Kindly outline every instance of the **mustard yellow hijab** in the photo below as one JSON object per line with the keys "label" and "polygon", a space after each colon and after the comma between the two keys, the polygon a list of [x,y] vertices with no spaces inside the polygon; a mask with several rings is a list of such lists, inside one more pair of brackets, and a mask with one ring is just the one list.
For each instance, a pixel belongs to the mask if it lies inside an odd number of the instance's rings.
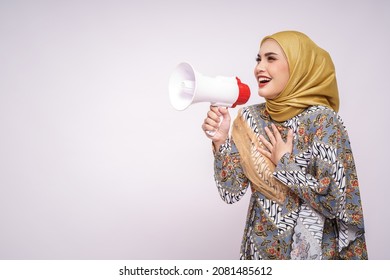
{"label": "mustard yellow hijab", "polygon": [[290,74],[289,80],[285,88],[274,100],[266,99],[266,108],[272,118],[276,121],[281,122],[291,118],[297,115],[307,108],[313,105],[323,105],[331,108],[337,112],[339,108],[339,99],[334,65],[330,56],[327,52],[319,47],[308,37],[302,33],[294,31],[282,31],[266,37],[262,40],[261,44],[268,39],[274,39],[281,47],[286,55],[289,66]]}

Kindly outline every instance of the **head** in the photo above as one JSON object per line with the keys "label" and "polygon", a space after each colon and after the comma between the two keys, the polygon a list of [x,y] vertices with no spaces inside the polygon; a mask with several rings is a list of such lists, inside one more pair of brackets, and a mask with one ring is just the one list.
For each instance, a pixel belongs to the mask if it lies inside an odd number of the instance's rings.
{"label": "head", "polygon": [[259,52],[256,59],[257,63],[254,72],[256,79],[258,83],[258,93],[260,96],[271,100],[277,97],[283,90],[286,86],[290,76],[288,62],[285,54],[283,50],[277,42],[273,39],[266,39],[262,44]]}
{"label": "head", "polygon": [[282,31],[266,37],[261,41],[258,57],[258,63],[255,68],[255,76],[259,83],[259,95],[266,99],[266,107],[272,118],[278,121],[283,121],[296,115],[312,105],[323,105],[338,111],[339,102],[337,85],[334,66],[330,55],[324,50],[316,45],[309,37],[302,33],[295,31]]}

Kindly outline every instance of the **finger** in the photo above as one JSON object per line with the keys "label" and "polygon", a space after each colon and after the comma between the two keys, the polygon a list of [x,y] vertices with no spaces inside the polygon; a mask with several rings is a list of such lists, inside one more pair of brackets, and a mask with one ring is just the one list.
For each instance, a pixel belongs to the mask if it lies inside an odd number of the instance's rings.
{"label": "finger", "polygon": [[263,135],[259,135],[261,136],[259,137],[262,144],[270,151],[272,151],[273,147],[271,143],[267,141]]}
{"label": "finger", "polygon": [[279,131],[273,123],[271,124],[273,125],[271,125],[275,139],[278,141],[282,139]]}
{"label": "finger", "polygon": [[229,112],[227,107],[218,107],[218,111],[223,115],[227,115]]}
{"label": "finger", "polygon": [[205,121],[202,125],[202,129],[206,131],[207,130],[215,130],[217,129],[216,125],[211,124]]}
{"label": "finger", "polygon": [[270,159],[271,159],[271,153],[268,151],[259,147],[259,148],[256,149],[264,156]]}
{"label": "finger", "polygon": [[287,137],[287,144],[291,144],[292,146],[293,140],[293,130],[291,129],[289,129]]}
{"label": "finger", "polygon": [[291,153],[293,149],[293,138],[294,138],[293,134],[293,130],[291,129],[289,129],[287,137],[287,141],[286,142],[289,149],[290,154]]}
{"label": "finger", "polygon": [[273,144],[271,145],[275,145],[276,141],[276,140],[273,134],[269,128],[267,127],[265,127],[265,129],[266,133],[269,138],[271,143]]}
{"label": "finger", "polygon": [[224,107],[220,107],[219,110],[219,111],[224,118],[226,118],[230,119],[230,114],[228,108]]}
{"label": "finger", "polygon": [[208,119],[207,117],[204,121],[204,124],[209,126],[215,129],[219,127],[219,121],[220,121],[218,117],[217,120],[213,119],[208,117]]}
{"label": "finger", "polygon": [[207,115],[208,118],[214,121],[219,123],[220,119],[220,115],[219,115],[213,111],[209,111]]}
{"label": "finger", "polygon": [[218,130],[218,126],[217,128],[216,126],[205,123],[201,125],[201,127],[203,131],[207,134],[207,132],[211,131],[215,131]]}
{"label": "finger", "polygon": [[214,112],[216,115],[220,116],[221,114],[219,111],[219,109],[220,107],[212,105],[210,105],[210,111]]}

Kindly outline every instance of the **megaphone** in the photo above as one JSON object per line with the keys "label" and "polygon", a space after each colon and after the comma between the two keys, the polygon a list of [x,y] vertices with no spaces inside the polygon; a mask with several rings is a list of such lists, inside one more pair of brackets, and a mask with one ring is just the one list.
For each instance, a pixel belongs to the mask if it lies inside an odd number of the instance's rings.
{"label": "megaphone", "polygon": [[248,86],[240,81],[240,79],[236,77],[230,77],[218,76],[214,78],[205,76],[195,71],[193,67],[188,63],[182,61],[175,69],[172,73],[169,80],[169,95],[172,106],[177,110],[183,110],[187,108],[192,104],[202,102],[209,102],[214,106],[221,106],[234,108],[237,105],[241,105],[246,103],[250,96],[250,90]]}

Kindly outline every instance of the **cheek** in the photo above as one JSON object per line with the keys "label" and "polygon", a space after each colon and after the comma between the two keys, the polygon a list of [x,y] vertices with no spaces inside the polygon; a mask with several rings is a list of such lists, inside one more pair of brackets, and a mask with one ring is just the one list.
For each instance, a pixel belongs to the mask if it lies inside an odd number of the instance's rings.
{"label": "cheek", "polygon": [[284,66],[281,66],[279,70],[281,74],[281,82],[285,85],[283,86],[287,85],[289,78],[290,77],[289,70],[288,66],[282,65]]}

